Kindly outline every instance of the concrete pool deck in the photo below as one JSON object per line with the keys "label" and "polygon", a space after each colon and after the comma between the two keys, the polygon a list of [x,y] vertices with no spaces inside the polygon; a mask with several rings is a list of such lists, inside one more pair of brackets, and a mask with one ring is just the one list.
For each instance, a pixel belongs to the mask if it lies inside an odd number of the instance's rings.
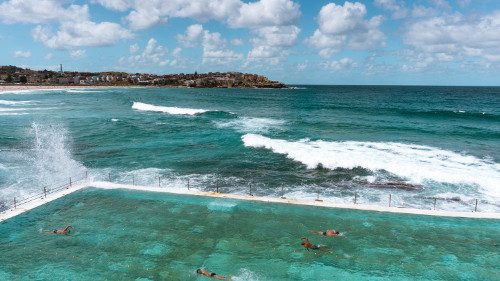
{"label": "concrete pool deck", "polygon": [[104,189],[126,189],[150,192],[154,192],[178,194],[202,196],[243,200],[290,204],[316,206],[320,207],[349,209],[384,212],[434,216],[447,217],[475,218],[480,219],[500,219],[500,213],[466,212],[460,212],[433,210],[416,209],[396,207],[387,207],[371,205],[349,204],[342,204],[329,202],[305,200],[293,199],[285,199],[247,195],[231,194],[212,192],[206,192],[193,189],[183,189],[163,187],[138,186],[134,185],[105,182],[91,182],[73,186],[67,189],[51,194],[29,203],[21,205],[23,207],[12,208],[0,213],[0,221],[3,221],[69,194],[87,187],[94,187]]}

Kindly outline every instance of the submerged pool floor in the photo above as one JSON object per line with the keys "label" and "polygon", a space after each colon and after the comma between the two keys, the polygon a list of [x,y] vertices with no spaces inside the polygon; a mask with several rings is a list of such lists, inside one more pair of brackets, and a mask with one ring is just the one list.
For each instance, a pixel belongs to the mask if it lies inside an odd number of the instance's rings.
{"label": "submerged pool floor", "polygon": [[[234,275],[231,280],[367,280],[499,280],[500,248],[500,224],[499,220],[483,219],[449,218],[281,204],[185,195],[163,194],[129,190],[110,190],[87,188],[5,221],[0,226],[0,280],[173,280],[208,279],[195,274],[196,269],[200,268],[222,275]],[[331,247],[330,252],[308,251],[301,245],[300,237],[308,237],[311,243]],[[57,234],[46,234],[43,230],[61,229],[69,224],[75,228],[68,236]],[[334,228],[345,237],[330,237],[314,235],[310,231],[324,231]]]}

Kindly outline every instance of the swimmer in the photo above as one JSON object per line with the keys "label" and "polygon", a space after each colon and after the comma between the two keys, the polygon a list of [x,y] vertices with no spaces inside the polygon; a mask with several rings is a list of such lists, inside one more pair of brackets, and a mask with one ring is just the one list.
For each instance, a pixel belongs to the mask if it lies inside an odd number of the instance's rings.
{"label": "swimmer", "polygon": [[308,238],[300,238],[301,240],[304,239],[307,241],[300,244],[303,245],[309,252],[309,249],[318,250],[326,252],[331,252],[324,249],[332,249],[330,248],[324,247],[319,245],[315,245],[311,244],[308,240]]}
{"label": "swimmer", "polygon": [[326,230],[328,231],[312,231],[310,232],[316,235],[329,236],[333,236],[342,237],[338,231],[331,230]]}
{"label": "swimmer", "polygon": [[43,232],[48,233],[63,234],[68,235],[69,231],[70,233],[69,228],[70,228],[74,229],[75,228],[69,225],[65,228],[60,230],[46,230]]}
{"label": "swimmer", "polygon": [[199,269],[197,269],[196,273],[212,278],[218,279],[221,280],[229,280],[225,278],[227,277],[234,276],[232,275],[220,276],[215,273],[211,273],[207,271]]}

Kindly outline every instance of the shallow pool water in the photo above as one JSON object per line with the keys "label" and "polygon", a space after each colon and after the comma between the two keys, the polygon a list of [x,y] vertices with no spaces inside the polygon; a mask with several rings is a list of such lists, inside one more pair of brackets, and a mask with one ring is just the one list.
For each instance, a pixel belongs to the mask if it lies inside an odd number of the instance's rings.
{"label": "shallow pool water", "polygon": [[[165,194],[126,190],[110,190],[87,188],[5,221],[0,226],[0,280],[186,280],[200,278],[195,272],[198,267],[222,275],[233,275],[232,280],[435,280],[499,280],[500,248],[500,223],[496,220],[435,217],[259,202],[185,195]],[[308,237],[311,243],[331,248],[328,252],[308,251],[302,247],[300,237]],[[311,231],[323,231],[333,228],[340,231],[343,237],[329,237],[314,235]],[[75,228],[69,235],[47,234],[42,231],[64,228],[68,223]]]}

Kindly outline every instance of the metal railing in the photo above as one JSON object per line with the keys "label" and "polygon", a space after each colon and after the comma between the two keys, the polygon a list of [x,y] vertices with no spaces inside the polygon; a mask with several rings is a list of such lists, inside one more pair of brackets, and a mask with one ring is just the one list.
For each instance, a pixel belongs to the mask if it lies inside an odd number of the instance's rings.
{"label": "metal railing", "polygon": [[69,177],[68,181],[54,185],[50,186],[45,186],[42,188],[40,188],[41,192],[22,198],[18,198],[14,197],[12,202],[0,202],[0,212],[2,212],[11,209],[16,209],[21,206],[28,203],[35,201],[35,200],[46,199],[48,195],[58,192],[65,189],[69,189],[75,184],[77,184],[87,180],[88,175],[86,171],[84,174],[73,177]]}
{"label": "metal railing", "polygon": [[[492,205],[500,209],[500,202],[478,199],[464,200],[456,198],[450,198],[414,196],[410,198],[429,203],[414,205],[401,203],[394,199],[399,199],[393,194],[389,193],[387,196],[387,201],[383,200],[376,202],[377,206],[397,208],[410,208],[424,210],[439,210],[446,211],[469,212],[478,212],[478,208],[482,205]],[[240,195],[256,196],[269,197],[276,196],[275,194],[279,193],[278,197],[281,199],[286,199],[283,186],[280,186],[277,193],[275,189],[267,187],[264,192],[258,190],[258,186],[252,186],[252,183],[248,183],[248,192],[244,192]],[[219,183],[219,179],[214,181],[209,181],[202,190],[205,191],[219,193],[219,190],[223,190],[224,193],[230,194],[234,193],[234,188],[228,190],[228,186],[224,187]],[[461,204],[459,210],[451,210],[448,208],[439,208],[438,202],[454,203]],[[364,205],[364,204],[360,202],[362,198],[358,192],[352,191],[352,203],[355,205]],[[160,176],[155,176],[153,181],[148,181],[149,186],[153,187],[153,184],[156,188],[155,180],[157,183],[157,187],[162,187],[162,183],[165,179]],[[316,195],[314,201],[323,202],[321,198],[321,193],[326,193],[329,191],[314,188],[311,193]],[[192,181],[188,178],[187,178],[185,187],[189,190],[193,188]],[[134,175],[130,175],[132,185],[137,185],[137,180]],[[109,172],[107,176],[107,181],[112,182],[112,176]],[[341,199],[345,201],[341,204],[346,204],[345,197],[346,199],[345,192]],[[121,180],[117,183],[130,184],[130,182],[127,183],[123,182],[123,177],[120,177]],[[365,205],[375,205],[372,201]],[[242,189],[241,186],[237,188],[241,193]],[[269,194],[271,190],[273,194]],[[428,206],[428,208],[422,207],[424,206]],[[259,193],[263,195],[256,195]],[[332,201],[331,203],[336,203]]]}
{"label": "metal railing", "polygon": [[[41,192],[19,200],[15,196],[13,201],[9,202],[0,202],[0,212],[10,209],[15,209],[30,202],[40,199],[44,199],[50,194],[66,189],[70,189],[72,185],[88,180],[88,175],[86,171],[85,174],[75,177],[70,177],[65,183],[61,183],[54,186],[44,186]],[[478,206],[483,205],[492,205],[500,208],[500,202],[494,202],[481,199],[465,200],[454,198],[422,197],[412,197],[412,199],[418,199],[428,202],[429,208],[422,208],[422,204],[417,207],[413,206],[408,206],[411,208],[424,210],[438,210],[437,202],[459,203],[462,204],[460,212],[478,212]],[[266,188],[265,192],[261,192],[249,183],[248,188],[248,193],[244,192],[243,195],[254,196],[258,193],[264,193],[261,197],[269,197],[274,196],[268,193],[273,192],[273,188]],[[215,181],[209,181],[209,184],[204,186],[203,191],[215,192],[218,193],[220,189],[228,190],[220,185],[218,179]],[[388,194],[386,203],[379,201],[383,207],[408,208],[404,206],[394,206],[393,194]],[[355,205],[361,205],[360,201],[361,197],[357,192],[352,193],[352,203]],[[324,202],[320,197],[322,190],[316,188],[316,199],[313,201]],[[279,199],[286,199],[283,186],[281,185],[279,195]],[[162,187],[162,176],[156,176],[154,182],[157,178],[158,187]],[[187,191],[192,187],[192,182],[187,177]],[[107,181],[112,182],[111,172],[107,174]],[[133,174],[131,182],[134,187],[137,183]],[[346,203],[345,199],[346,197],[344,192],[343,200],[342,204]],[[232,189],[225,192],[229,194],[235,190]],[[237,188],[241,191],[241,187]],[[468,207],[469,209],[463,210]],[[373,203],[368,204],[373,205]]]}

